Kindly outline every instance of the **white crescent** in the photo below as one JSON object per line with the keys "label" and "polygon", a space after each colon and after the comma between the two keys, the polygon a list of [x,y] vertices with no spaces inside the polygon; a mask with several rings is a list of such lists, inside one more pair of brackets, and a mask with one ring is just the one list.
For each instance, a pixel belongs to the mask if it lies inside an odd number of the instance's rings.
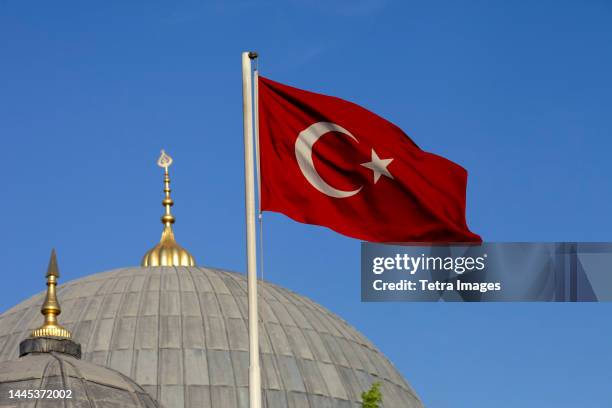
{"label": "white crescent", "polygon": [[301,171],[308,182],[320,192],[334,198],[345,198],[350,197],[358,193],[363,187],[363,186],[351,191],[337,189],[325,182],[315,169],[312,154],[312,150],[315,143],[324,135],[330,132],[336,132],[344,134],[348,136],[358,143],[358,140],[348,131],[342,127],[334,123],[328,122],[318,122],[311,125],[306,129],[299,133],[298,137],[295,144],[295,155]]}

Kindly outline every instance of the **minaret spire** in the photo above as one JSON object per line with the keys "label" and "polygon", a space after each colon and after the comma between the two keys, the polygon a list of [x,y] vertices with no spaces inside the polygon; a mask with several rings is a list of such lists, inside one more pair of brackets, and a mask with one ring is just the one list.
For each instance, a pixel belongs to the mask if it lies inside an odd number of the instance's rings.
{"label": "minaret spire", "polygon": [[44,303],[41,308],[41,312],[44,317],[44,322],[42,326],[32,332],[31,337],[56,337],[68,339],[72,337],[70,331],[59,325],[57,317],[61,312],[61,308],[57,299],[56,291],[57,281],[59,277],[59,272],[55,249],[53,249],[51,255],[46,275],[47,281],[47,291]]}
{"label": "minaret spire", "polygon": [[161,203],[165,207],[165,211],[160,220],[164,226],[160,242],[156,246],[146,253],[141,262],[141,266],[195,266],[195,261],[193,256],[176,242],[172,226],[175,222],[175,218],[171,212],[171,207],[175,204],[171,196],[169,169],[174,160],[162,149],[161,154],[157,162],[158,166],[164,168],[164,190],[165,196]]}

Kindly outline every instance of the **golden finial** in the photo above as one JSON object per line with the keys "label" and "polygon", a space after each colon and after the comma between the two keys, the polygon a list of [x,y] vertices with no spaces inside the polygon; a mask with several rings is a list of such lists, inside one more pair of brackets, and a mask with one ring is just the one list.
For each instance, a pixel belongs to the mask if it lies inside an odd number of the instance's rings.
{"label": "golden finial", "polygon": [[160,242],[153,248],[146,253],[141,262],[141,266],[195,266],[195,261],[192,255],[175,241],[172,225],[175,221],[175,217],[171,214],[171,208],[174,203],[171,197],[170,180],[168,168],[172,165],[173,159],[162,149],[161,154],[157,162],[158,166],[164,168],[164,190],[165,196],[161,204],[165,207],[165,212],[161,219],[164,228]]}
{"label": "golden finial", "polygon": [[162,203],[165,208],[165,213],[162,217],[161,220],[164,225],[168,227],[175,222],[175,218],[171,213],[171,208],[174,204],[172,199],[170,195],[171,190],[170,187],[170,181],[168,169],[172,165],[173,160],[170,156],[166,154],[164,150],[161,150],[161,154],[157,162],[158,166],[164,168],[164,189],[165,197]]}
{"label": "golden finial", "polygon": [[58,324],[57,316],[61,313],[61,309],[57,299],[56,292],[57,281],[59,277],[59,273],[55,249],[53,249],[51,253],[48,269],[46,274],[47,282],[47,291],[45,300],[41,308],[41,312],[44,316],[44,324],[40,327],[32,332],[30,337],[56,337],[68,339],[72,337],[71,332]]}

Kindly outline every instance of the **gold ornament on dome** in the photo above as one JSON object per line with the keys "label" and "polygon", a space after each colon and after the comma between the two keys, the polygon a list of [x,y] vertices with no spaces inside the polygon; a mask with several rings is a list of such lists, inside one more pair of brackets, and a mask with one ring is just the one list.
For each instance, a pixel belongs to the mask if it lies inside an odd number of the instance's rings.
{"label": "gold ornament on dome", "polygon": [[156,266],[195,266],[195,261],[193,257],[187,250],[183,248],[176,242],[172,226],[175,222],[175,218],[171,212],[171,208],[174,204],[170,194],[171,192],[170,186],[169,167],[173,164],[173,160],[163,149],[157,162],[158,166],[164,169],[164,190],[165,196],[162,201],[165,211],[160,220],[164,226],[161,238],[159,243],[145,254],[140,265],[147,267]]}
{"label": "gold ornament on dome", "polygon": [[61,326],[58,322],[57,316],[61,313],[61,308],[57,299],[56,289],[59,273],[55,249],[53,249],[51,255],[46,275],[47,281],[47,291],[45,299],[41,308],[41,312],[44,317],[44,322],[42,326],[36,329],[31,333],[31,337],[55,337],[69,339],[73,336],[70,331]]}

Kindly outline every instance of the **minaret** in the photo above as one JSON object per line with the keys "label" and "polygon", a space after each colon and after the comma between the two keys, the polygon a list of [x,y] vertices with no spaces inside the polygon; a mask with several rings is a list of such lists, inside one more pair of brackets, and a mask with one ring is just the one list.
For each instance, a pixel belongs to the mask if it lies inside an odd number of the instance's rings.
{"label": "minaret", "polygon": [[170,210],[174,203],[170,194],[170,179],[168,170],[174,160],[162,150],[159,158],[157,164],[164,169],[164,189],[165,197],[162,201],[162,204],[165,208],[165,213],[161,216],[161,221],[164,226],[160,242],[145,254],[140,265],[147,267],[152,266],[195,266],[195,261],[192,255],[175,241],[172,225],[176,221]]}
{"label": "minaret", "polygon": [[61,308],[58,301],[56,293],[56,289],[59,273],[55,249],[53,249],[51,255],[46,275],[47,281],[47,291],[46,296],[41,308],[41,312],[44,317],[43,325],[33,331],[30,336],[20,343],[20,356],[35,352],[50,352],[55,351],[65,353],[80,359],[81,353],[81,346],[71,340],[72,336],[71,332],[60,325],[58,321],[57,317],[61,312]]}

